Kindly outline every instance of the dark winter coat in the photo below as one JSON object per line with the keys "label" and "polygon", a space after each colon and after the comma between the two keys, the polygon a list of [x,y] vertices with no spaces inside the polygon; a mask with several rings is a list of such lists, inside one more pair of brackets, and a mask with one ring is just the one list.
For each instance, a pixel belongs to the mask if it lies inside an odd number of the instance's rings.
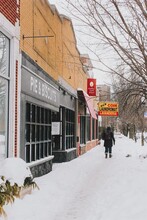
{"label": "dark winter coat", "polygon": [[102,136],[104,137],[102,138],[104,141],[104,146],[107,147],[112,147],[113,145],[114,143],[115,145],[115,140],[113,132],[109,130],[108,130],[104,131],[104,132]]}

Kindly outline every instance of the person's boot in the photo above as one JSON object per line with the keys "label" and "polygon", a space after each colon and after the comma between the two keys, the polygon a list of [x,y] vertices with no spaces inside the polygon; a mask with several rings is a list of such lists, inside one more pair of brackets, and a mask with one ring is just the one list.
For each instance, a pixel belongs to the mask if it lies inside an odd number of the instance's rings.
{"label": "person's boot", "polygon": [[111,152],[109,155],[109,158],[113,157],[112,156]]}
{"label": "person's boot", "polygon": [[107,153],[105,153],[105,158],[107,158]]}

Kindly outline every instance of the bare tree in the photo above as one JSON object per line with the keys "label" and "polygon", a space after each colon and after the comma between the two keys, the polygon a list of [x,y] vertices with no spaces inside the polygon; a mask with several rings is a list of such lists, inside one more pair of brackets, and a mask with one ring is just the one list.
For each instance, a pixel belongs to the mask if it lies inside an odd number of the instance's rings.
{"label": "bare tree", "polygon": [[[65,0],[68,4],[68,9],[74,18],[78,20],[79,29],[84,35],[89,37],[89,43],[87,43],[87,47],[97,56],[99,62],[101,62],[105,68],[105,71],[112,72],[122,77],[129,83],[137,85],[138,88],[143,91],[144,95],[146,95],[147,89],[147,22],[147,0]],[[136,81],[130,81],[130,75],[134,74]],[[120,65],[123,69],[123,76],[118,70]]]}
{"label": "bare tree", "polygon": [[144,107],[147,97],[147,0],[65,0],[68,4],[68,9],[74,18],[78,20],[78,29],[89,41],[86,45],[97,57],[98,62],[103,63],[103,70],[114,75],[115,82],[114,91],[119,102],[121,119],[129,124],[133,124],[141,128],[143,134],[144,129],[144,119],[143,117]]}
{"label": "bare tree", "polygon": [[130,82],[131,80],[135,83],[133,84],[128,82],[126,83],[124,79],[120,77],[115,77],[113,84],[114,93],[115,95],[115,99],[117,99],[119,103],[119,115],[121,119],[122,130],[125,135],[129,133],[129,137],[135,139],[136,141],[136,129],[141,131],[142,135],[141,143],[144,145],[144,134],[145,126],[144,113],[146,110],[145,108],[146,100],[144,96],[143,91],[140,90],[140,86],[138,86],[135,77],[133,73],[132,74],[130,78]]}

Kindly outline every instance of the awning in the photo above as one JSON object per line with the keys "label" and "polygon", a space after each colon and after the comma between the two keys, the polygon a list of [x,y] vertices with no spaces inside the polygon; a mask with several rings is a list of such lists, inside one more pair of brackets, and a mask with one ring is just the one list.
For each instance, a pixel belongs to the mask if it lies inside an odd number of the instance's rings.
{"label": "awning", "polygon": [[77,93],[78,91],[78,97],[82,102],[86,102],[88,109],[92,117],[92,118],[97,119],[97,116],[95,111],[93,107],[93,103],[92,99],[85,91],[78,89]]}

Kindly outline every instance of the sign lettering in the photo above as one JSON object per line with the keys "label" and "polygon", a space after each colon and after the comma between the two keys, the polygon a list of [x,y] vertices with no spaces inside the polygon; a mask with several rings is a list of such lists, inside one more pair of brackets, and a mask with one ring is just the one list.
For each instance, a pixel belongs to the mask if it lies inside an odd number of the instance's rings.
{"label": "sign lettering", "polygon": [[39,79],[32,77],[34,76],[31,76],[30,81],[30,90],[36,94],[38,94],[45,98],[53,101],[56,102],[56,95],[57,97],[56,91],[52,90],[51,87],[49,87],[46,83],[39,81],[37,80]]}
{"label": "sign lettering", "polygon": [[103,116],[118,116],[118,103],[108,102],[99,102],[98,105],[98,115]]}

